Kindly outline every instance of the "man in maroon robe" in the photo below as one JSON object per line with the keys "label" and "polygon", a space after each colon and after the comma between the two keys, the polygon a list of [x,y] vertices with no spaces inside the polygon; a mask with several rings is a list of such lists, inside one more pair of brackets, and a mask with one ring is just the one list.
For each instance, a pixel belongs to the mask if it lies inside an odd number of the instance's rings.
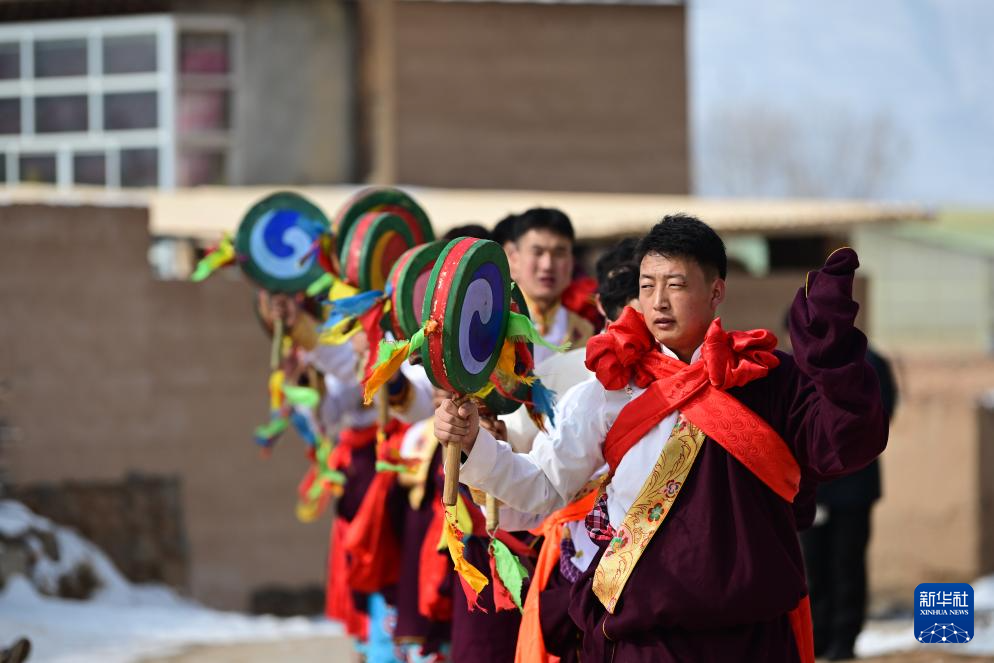
{"label": "man in maroon robe", "polygon": [[[798,516],[793,505],[803,485],[846,475],[870,463],[886,445],[887,426],[875,373],[865,360],[866,338],[853,326],[858,306],[852,299],[852,280],[859,261],[851,248],[833,252],[822,269],[809,274],[790,311],[794,357],[774,350],[776,339],[769,331],[725,332],[714,317],[725,295],[726,260],[723,242],[711,228],[694,217],[672,216],[657,224],[639,244],[641,314],[627,308],[621,319],[588,345],[587,364],[597,378],[574,388],[562,399],[563,422],[528,454],[518,454],[480,429],[474,405],[444,402],[436,414],[436,433],[441,442],[461,444],[468,456],[461,470],[462,479],[524,512],[550,512],[566,503],[599,466],[607,461],[612,478],[586,521],[593,539],[601,541],[600,553],[572,590],[569,612],[581,635],[581,658],[585,661],[724,662],[813,660],[803,563],[797,539]],[[648,492],[659,472],[670,472],[682,462],[684,471],[657,493]],[[640,533],[640,546],[621,574],[616,562]],[[689,431],[696,442],[674,459]],[[622,574],[622,583],[604,584]]]}

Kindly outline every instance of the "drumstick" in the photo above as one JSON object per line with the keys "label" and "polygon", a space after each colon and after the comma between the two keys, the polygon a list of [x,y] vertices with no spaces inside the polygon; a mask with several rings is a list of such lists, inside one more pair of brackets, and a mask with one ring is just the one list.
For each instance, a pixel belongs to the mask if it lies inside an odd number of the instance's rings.
{"label": "drumstick", "polygon": [[282,351],[282,342],[284,334],[284,323],[282,318],[278,316],[273,321],[273,333],[271,349],[271,370],[275,370],[279,369]]}
{"label": "drumstick", "polygon": [[494,533],[499,527],[500,520],[499,515],[499,504],[497,498],[488,492],[486,498],[486,529],[488,533]]}
{"label": "drumstick", "polygon": [[[461,463],[462,446],[458,444],[448,443],[445,448],[444,467],[443,504],[446,506],[455,506],[458,494],[459,476],[459,470]],[[457,408],[467,401],[468,397],[462,396],[453,400]]]}

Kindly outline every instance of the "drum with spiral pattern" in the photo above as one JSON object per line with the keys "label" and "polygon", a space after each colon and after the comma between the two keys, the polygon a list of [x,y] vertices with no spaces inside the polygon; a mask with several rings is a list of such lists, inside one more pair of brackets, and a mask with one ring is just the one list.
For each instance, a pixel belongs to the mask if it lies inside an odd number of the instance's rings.
{"label": "drum with spiral pattern", "polygon": [[263,288],[272,292],[293,293],[302,291],[325,272],[318,260],[318,253],[314,248],[315,241],[323,234],[329,232],[329,222],[322,211],[304,197],[290,192],[276,192],[257,202],[246,214],[240,224],[234,242],[240,265],[247,276]]}
{"label": "drum with spiral pattern", "polygon": [[422,351],[423,363],[429,379],[438,387],[457,394],[473,394],[488,383],[496,365],[504,342],[509,318],[511,282],[506,256],[501,246],[492,241],[472,238],[458,238],[450,241],[438,258],[430,276],[422,316],[427,325],[426,344]]}

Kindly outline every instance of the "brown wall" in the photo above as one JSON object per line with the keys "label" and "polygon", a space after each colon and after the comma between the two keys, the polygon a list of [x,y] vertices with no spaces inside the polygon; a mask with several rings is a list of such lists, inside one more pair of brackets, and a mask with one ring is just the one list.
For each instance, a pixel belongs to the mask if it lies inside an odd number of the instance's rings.
{"label": "brown wall", "polygon": [[395,3],[396,179],[405,183],[436,186],[584,191],[686,193],[689,189],[688,134],[684,7],[523,3],[399,2]]}
{"label": "brown wall", "polygon": [[906,604],[910,601],[916,584],[923,582],[968,582],[994,571],[994,553],[989,545],[994,527],[994,512],[990,507],[994,477],[993,430],[982,431],[977,396],[994,385],[994,359],[985,355],[939,357],[932,353],[890,352],[897,375],[900,394],[888,446],[882,458],[884,497],[874,511],[870,561],[871,590],[879,597]]}
{"label": "brown wall", "polygon": [[266,419],[268,343],[253,316],[253,292],[241,278],[216,277],[202,284],[153,281],[147,261],[147,214],[144,209],[126,208],[0,206],[0,379],[9,381],[10,395],[5,410],[21,439],[4,447],[10,477],[14,482],[120,480],[130,472],[179,476],[190,557],[190,593],[211,606],[246,609],[248,592],[266,583],[301,585],[322,580],[328,531],[328,520],[304,526],[294,519],[295,485],[306,469],[302,443],[288,435],[270,459],[262,460],[251,438],[252,428]]}

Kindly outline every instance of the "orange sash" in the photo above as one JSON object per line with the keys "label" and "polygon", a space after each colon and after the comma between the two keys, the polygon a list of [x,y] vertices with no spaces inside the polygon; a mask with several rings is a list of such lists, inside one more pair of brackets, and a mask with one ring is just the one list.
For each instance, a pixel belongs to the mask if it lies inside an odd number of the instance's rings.
{"label": "orange sash", "polygon": [[532,534],[545,537],[536,564],[533,579],[525,600],[516,648],[515,663],[555,663],[560,659],[547,653],[541,629],[540,616],[540,596],[560,558],[560,547],[563,528],[567,522],[583,520],[593,507],[599,494],[599,490],[591,490],[588,494],[557,511],[544,520],[540,526],[532,530]]}

